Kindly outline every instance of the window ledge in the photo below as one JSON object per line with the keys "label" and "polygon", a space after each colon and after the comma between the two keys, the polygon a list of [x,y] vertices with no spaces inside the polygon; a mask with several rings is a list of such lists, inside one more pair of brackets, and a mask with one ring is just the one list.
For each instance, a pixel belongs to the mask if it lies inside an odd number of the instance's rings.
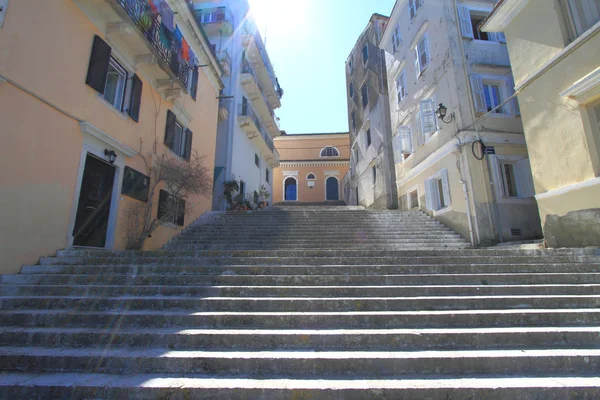
{"label": "window ledge", "polygon": [[445,214],[453,210],[451,206],[447,206],[443,208],[438,210],[433,211],[433,217]]}
{"label": "window ledge", "polygon": [[171,222],[164,222],[159,225],[162,227],[174,230],[179,230],[184,227],[178,225]]}
{"label": "window ledge", "polygon": [[105,105],[108,107],[120,117],[125,120],[129,120],[129,116],[124,112],[126,111],[120,111],[112,104],[105,99],[102,94],[96,92],[96,96],[98,100],[99,100]]}

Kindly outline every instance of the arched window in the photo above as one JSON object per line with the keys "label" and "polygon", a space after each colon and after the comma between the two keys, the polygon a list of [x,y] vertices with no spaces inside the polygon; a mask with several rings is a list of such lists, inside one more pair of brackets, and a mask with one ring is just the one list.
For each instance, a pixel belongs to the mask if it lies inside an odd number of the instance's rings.
{"label": "arched window", "polygon": [[336,148],[332,147],[326,147],[322,149],[320,155],[322,157],[339,157],[339,152]]}
{"label": "arched window", "polygon": [[315,174],[313,173],[309,173],[306,178],[308,180],[315,180],[316,178]]}

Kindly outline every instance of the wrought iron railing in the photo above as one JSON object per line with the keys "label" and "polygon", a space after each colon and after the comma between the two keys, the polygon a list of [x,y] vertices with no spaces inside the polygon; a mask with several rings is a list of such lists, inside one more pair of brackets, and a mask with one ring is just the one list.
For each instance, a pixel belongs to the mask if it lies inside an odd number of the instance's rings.
{"label": "wrought iron railing", "polygon": [[246,35],[253,36],[255,44],[262,58],[264,64],[268,72],[269,76],[277,94],[281,98],[283,94],[283,90],[281,88],[273,70],[270,60],[267,53],[266,48],[255,24],[250,20],[246,20],[244,26],[244,31]]}
{"label": "wrought iron railing", "polygon": [[260,119],[252,108],[249,103],[243,103],[239,105],[239,115],[249,117],[253,121],[271,152],[275,153],[276,151],[274,145],[274,143],[269,134],[265,129]]}
{"label": "wrought iron railing", "polygon": [[181,83],[185,89],[188,87],[188,81],[190,77],[190,70],[193,68],[185,62],[180,60],[179,51],[174,45],[173,40],[168,47],[161,40],[161,23],[158,18],[152,12],[147,0],[111,0],[115,3],[122,7],[133,22],[141,31],[163,62],[165,62],[173,73]]}
{"label": "wrought iron railing", "polygon": [[265,95],[265,91],[260,82],[260,80],[250,64],[245,60],[244,59],[242,66],[242,73],[247,73],[253,76],[255,80],[263,98],[263,99],[267,105],[269,112],[269,113],[273,119],[275,119],[275,115],[273,109],[272,109],[268,100]]}

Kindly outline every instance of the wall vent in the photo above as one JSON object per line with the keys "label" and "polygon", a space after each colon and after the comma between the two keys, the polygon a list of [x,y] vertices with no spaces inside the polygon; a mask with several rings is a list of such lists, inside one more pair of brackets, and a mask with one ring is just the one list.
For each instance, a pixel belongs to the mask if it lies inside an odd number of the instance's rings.
{"label": "wall vent", "polygon": [[522,236],[522,233],[521,228],[515,227],[511,227],[510,229],[510,233],[511,237],[518,237]]}

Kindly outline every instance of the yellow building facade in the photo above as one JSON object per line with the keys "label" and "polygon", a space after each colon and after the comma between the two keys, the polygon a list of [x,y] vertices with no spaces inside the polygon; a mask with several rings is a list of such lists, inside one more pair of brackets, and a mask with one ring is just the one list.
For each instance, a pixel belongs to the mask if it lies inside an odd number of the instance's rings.
{"label": "yellow building facade", "polygon": [[[0,273],[16,273],[23,264],[35,263],[40,256],[52,255],[59,249],[77,247],[124,249],[126,241],[126,212],[133,205],[148,201],[149,172],[147,167],[163,155],[183,164],[195,153],[205,157],[205,164],[212,174],[213,167],[221,68],[192,12],[184,0],[167,0],[160,11],[149,9],[147,0],[118,0],[110,2],[86,0],[59,0],[53,1],[22,0],[10,2],[0,13],[0,116],[3,141],[0,174],[0,188],[3,206],[0,218]],[[181,214],[159,227],[145,243],[147,249],[157,249],[212,206],[210,197],[189,197],[178,205]],[[162,191],[156,189],[152,216],[157,216]]]}
{"label": "yellow building facade", "polygon": [[491,32],[504,32],[506,38],[519,101],[542,225],[547,245],[555,247],[600,245],[600,2],[596,0],[505,0],[498,3],[482,29]]}
{"label": "yellow building facade", "polygon": [[274,170],[273,185],[273,203],[285,202],[318,203],[328,201],[340,201],[345,200],[342,185],[342,180],[348,171],[350,154],[349,145],[349,132],[340,133],[306,134],[285,134],[275,139],[275,146],[280,155],[280,166]]}

